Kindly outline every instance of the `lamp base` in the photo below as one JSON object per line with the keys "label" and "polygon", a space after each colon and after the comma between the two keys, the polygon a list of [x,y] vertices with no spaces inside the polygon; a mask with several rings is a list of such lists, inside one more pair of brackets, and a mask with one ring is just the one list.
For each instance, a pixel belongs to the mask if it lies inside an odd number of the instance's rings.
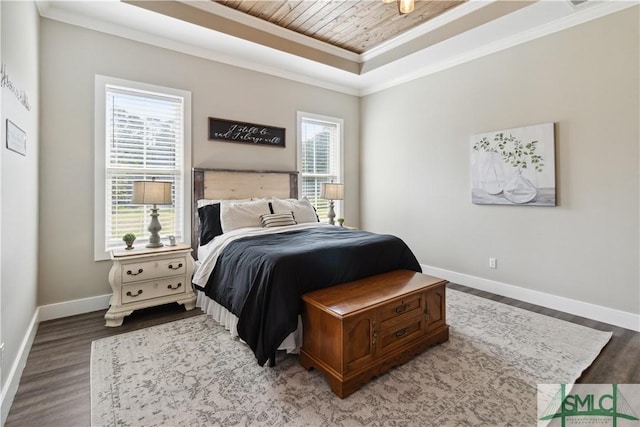
{"label": "lamp base", "polygon": [[160,237],[158,233],[162,228],[158,220],[158,216],[159,216],[157,207],[154,204],[151,210],[151,221],[148,227],[148,231],[151,233],[149,239],[149,243],[145,246],[148,248],[157,248],[162,247],[165,245],[160,241]]}
{"label": "lamp base", "polygon": [[336,215],[334,209],[334,201],[332,200],[330,200],[329,209],[327,216],[329,220],[329,224],[334,225],[335,225],[335,221],[334,220]]}

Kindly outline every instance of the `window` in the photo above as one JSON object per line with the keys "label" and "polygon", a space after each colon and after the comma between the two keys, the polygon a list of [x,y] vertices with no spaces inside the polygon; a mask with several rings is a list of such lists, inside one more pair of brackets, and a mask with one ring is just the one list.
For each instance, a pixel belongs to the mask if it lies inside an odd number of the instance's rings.
{"label": "window", "polygon": [[109,250],[123,246],[122,237],[125,233],[132,232],[137,236],[136,245],[143,245],[149,240],[147,228],[150,221],[150,205],[132,205],[133,180],[155,180],[172,182],[172,205],[159,206],[159,220],[162,226],[161,236],[175,235],[177,241],[190,242],[190,192],[191,187],[190,170],[190,92],[127,81],[96,75],[96,92],[95,143],[96,149],[95,172],[95,260],[107,259]]}
{"label": "window", "polygon": [[[343,171],[342,162],[343,119],[321,116],[308,113],[298,112],[298,169],[300,173],[300,197],[307,197],[316,208],[321,221],[326,218],[329,207],[329,201],[320,198],[321,184],[331,182],[342,182]],[[336,216],[342,216],[342,207],[341,202],[335,201]]]}

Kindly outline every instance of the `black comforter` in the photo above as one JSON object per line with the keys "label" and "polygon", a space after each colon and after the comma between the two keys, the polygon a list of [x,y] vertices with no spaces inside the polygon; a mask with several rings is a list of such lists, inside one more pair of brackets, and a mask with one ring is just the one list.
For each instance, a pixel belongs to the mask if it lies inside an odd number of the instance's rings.
{"label": "black comforter", "polygon": [[242,238],[232,242],[221,253],[205,287],[205,293],[239,318],[238,335],[251,347],[261,367],[269,360],[274,366],[277,347],[297,326],[302,307],[301,296],[305,293],[318,289],[397,269],[421,270],[415,256],[402,240],[394,236],[377,234],[338,227],[323,226],[274,234]]}

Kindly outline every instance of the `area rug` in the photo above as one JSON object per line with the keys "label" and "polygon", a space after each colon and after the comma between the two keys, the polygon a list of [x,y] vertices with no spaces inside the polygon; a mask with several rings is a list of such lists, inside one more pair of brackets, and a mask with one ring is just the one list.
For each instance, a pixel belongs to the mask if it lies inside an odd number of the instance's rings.
{"label": "area rug", "polygon": [[307,371],[302,368],[296,355],[283,355],[275,368],[258,366],[248,346],[234,338],[208,316],[203,315],[95,341],[92,345],[91,374],[92,426],[357,426],[366,425],[379,426],[536,425],[536,390],[539,383],[573,383],[593,361],[610,338],[610,334],[464,293],[447,289],[447,321],[450,326],[450,340],[428,350],[411,361],[375,379],[347,398],[342,400],[332,393],[325,378],[315,370]]}

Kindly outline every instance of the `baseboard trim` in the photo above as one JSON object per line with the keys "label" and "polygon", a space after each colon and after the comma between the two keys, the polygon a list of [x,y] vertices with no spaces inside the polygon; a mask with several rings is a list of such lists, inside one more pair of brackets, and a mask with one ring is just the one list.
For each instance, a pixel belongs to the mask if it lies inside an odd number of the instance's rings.
{"label": "baseboard trim", "polygon": [[52,304],[40,306],[40,321],[44,321],[56,319],[105,309],[109,308],[109,304],[112,294],[98,296]]}
{"label": "baseboard trim", "polygon": [[22,341],[16,358],[13,364],[1,393],[1,412],[2,416],[0,425],[4,425],[7,418],[14,399],[17,392],[22,374],[27,361],[28,356],[34,340],[39,322],[39,308],[36,308],[28,329]]}
{"label": "baseboard trim", "polygon": [[[563,297],[457,272],[422,264],[423,273],[446,279],[451,282],[526,302],[614,325],[635,331],[640,332],[640,315],[635,314]],[[2,417],[0,425],[4,425],[18,388],[20,379],[36,334],[39,322],[91,312],[108,308],[111,294],[103,295],[37,307],[25,336],[21,344],[18,355],[11,369],[1,395],[1,409]]]}
{"label": "baseboard trim", "polygon": [[4,425],[17,391],[22,374],[40,322],[105,309],[109,307],[111,294],[46,305],[37,307],[19,349],[18,354],[13,364],[1,393],[0,411],[1,417],[0,422],[0,426]]}
{"label": "baseboard trim", "polygon": [[421,264],[424,273],[445,279],[451,282],[537,305],[609,324],[640,332],[640,315],[559,296],[474,276],[427,265]]}

